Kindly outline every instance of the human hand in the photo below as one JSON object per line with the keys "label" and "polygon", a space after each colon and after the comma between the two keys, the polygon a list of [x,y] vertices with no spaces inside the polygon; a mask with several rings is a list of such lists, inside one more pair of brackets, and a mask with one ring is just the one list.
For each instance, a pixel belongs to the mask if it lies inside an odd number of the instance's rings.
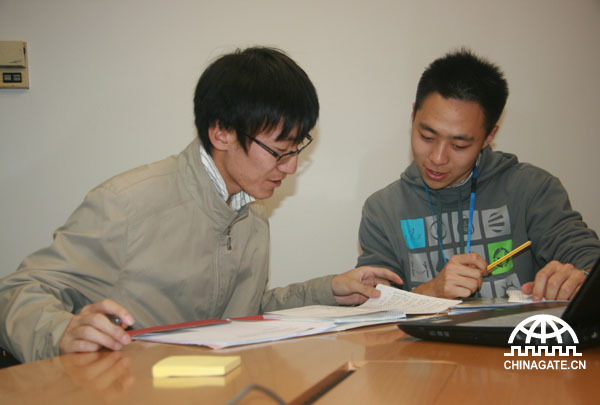
{"label": "human hand", "polygon": [[390,285],[392,282],[400,285],[404,283],[397,274],[385,268],[368,266],[362,266],[337,275],[332,280],[332,290],[338,304],[343,305],[354,305],[363,303],[369,298],[376,298],[380,296],[380,292],[374,287],[378,284],[383,284]]}
{"label": "human hand", "polygon": [[585,273],[575,267],[571,264],[563,264],[557,261],[552,261],[537,272],[534,281],[523,284],[521,289],[524,294],[532,294],[532,301],[539,301],[543,299],[554,300],[569,300],[573,298],[587,277]]}
{"label": "human hand", "polygon": [[[120,350],[123,345],[128,345],[131,341],[131,337],[123,330],[134,323],[133,318],[125,308],[110,299],[103,300],[83,307],[79,314],[75,315],[71,320],[67,326],[59,344],[59,349],[61,354],[76,352],[92,352],[104,347],[114,350]],[[121,320],[121,324],[118,326],[114,324],[108,319],[107,314],[115,315]]]}
{"label": "human hand", "polygon": [[487,263],[479,254],[475,253],[453,255],[440,273],[432,280],[419,286],[412,291],[416,293],[443,298],[463,298],[468,297],[478,290],[481,286],[484,277],[491,272],[487,268]]}

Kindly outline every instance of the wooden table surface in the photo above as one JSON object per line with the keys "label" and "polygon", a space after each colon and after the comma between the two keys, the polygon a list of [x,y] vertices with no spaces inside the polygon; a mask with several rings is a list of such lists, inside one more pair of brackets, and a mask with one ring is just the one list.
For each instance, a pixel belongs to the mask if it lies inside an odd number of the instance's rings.
{"label": "wooden table surface", "polygon": [[[420,341],[406,335],[392,324],[228,349],[212,350],[200,347],[135,342],[119,352],[106,351],[68,355],[11,367],[0,370],[0,404],[30,403],[47,405],[113,403],[142,404],[220,404],[229,402],[247,386],[256,384],[275,393],[287,403],[348,404],[432,403],[465,405],[473,403],[500,404],[540,403],[549,404],[599,403],[597,388],[600,384],[600,347],[584,350],[582,357],[547,358],[547,360],[585,361],[586,370],[507,370],[504,365],[507,349]],[[224,377],[153,379],[150,368],[159,360],[168,356],[187,354],[241,355],[242,365]],[[239,399],[239,404],[277,404],[275,400],[262,391],[254,389]]]}

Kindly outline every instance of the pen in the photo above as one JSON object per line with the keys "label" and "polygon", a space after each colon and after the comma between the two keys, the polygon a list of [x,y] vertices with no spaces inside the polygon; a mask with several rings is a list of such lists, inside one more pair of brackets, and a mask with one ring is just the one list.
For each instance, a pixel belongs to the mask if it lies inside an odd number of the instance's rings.
{"label": "pen", "polygon": [[492,263],[487,266],[487,270],[490,270],[500,263],[501,263],[531,245],[531,241],[528,241],[523,244]]}
{"label": "pen", "polygon": [[121,320],[118,316],[110,314],[105,314],[106,317],[114,324],[118,326],[122,325],[121,324]]}

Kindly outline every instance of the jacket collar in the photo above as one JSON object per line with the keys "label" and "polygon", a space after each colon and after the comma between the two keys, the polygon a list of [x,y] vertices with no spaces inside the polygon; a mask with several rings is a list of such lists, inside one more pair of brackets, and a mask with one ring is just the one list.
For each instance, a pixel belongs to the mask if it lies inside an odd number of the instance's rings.
{"label": "jacket collar", "polygon": [[237,211],[229,206],[223,199],[216,187],[210,178],[204,166],[201,161],[199,138],[196,137],[179,156],[179,169],[186,187],[192,196],[197,202],[201,209],[205,210],[211,218],[218,219],[219,223],[223,223],[229,226],[234,222],[248,215],[248,205],[244,205]]}

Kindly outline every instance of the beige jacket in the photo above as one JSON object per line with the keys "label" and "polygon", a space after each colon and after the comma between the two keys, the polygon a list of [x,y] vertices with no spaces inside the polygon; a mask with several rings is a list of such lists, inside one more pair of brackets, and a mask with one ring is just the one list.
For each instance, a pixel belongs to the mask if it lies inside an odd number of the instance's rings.
{"label": "beige jacket", "polygon": [[224,202],[209,179],[200,161],[199,145],[197,138],[181,154],[118,175],[91,191],[65,224],[55,232],[52,245],[36,252],[23,261],[17,272],[0,280],[0,345],[25,362],[58,355],[58,344],[70,319],[86,305],[109,297],[127,308],[135,319],[135,328],[200,319],[234,317],[258,314],[264,311],[313,304],[335,305],[330,276],[267,291],[269,244],[269,225],[264,207],[256,202],[235,212]]}

